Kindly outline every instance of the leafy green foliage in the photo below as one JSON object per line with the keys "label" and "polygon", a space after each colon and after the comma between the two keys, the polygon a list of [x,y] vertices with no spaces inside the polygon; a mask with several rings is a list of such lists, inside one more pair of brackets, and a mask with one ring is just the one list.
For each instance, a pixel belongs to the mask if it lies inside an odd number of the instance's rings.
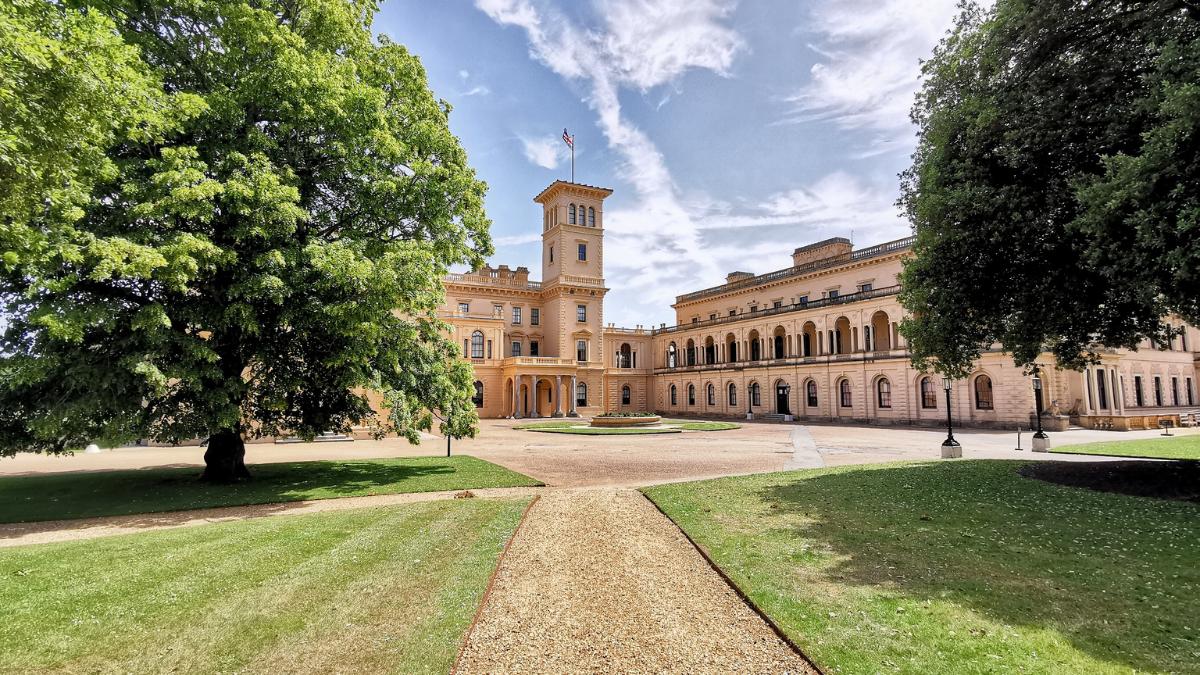
{"label": "leafy green foliage", "polygon": [[988,11],[966,4],[955,28],[924,66],[925,82],[912,114],[921,136],[912,167],[902,175],[902,203],[916,230],[915,257],[904,266],[901,301],[912,315],[900,328],[911,344],[915,364],[958,376],[966,375],[982,350],[999,343],[1021,365],[1032,365],[1041,353],[1052,352],[1060,365],[1077,368],[1094,359],[1097,344],[1135,349],[1146,338],[1162,345],[1171,334],[1170,316],[1200,323],[1200,90],[1200,10],[1194,4],[1165,0],[1142,2],[1055,0],[1001,0]]}
{"label": "leafy green foliage", "polygon": [[[63,452],[95,440],[112,444],[142,437],[171,442],[231,431],[252,435],[313,434],[365,424],[378,434],[397,433],[414,441],[440,411],[443,431],[461,437],[475,434],[472,378],[434,313],[442,297],[441,278],[451,264],[478,264],[492,250],[483,205],[484,189],[447,124],[449,105],[432,97],[419,59],[385,38],[371,39],[372,3],[320,0],[260,3],[247,0],[106,0],[76,7],[23,2],[4,9],[0,54],[0,171],[23,182],[0,196],[0,293],[9,319],[0,374],[0,454],[25,450]],[[384,414],[367,397],[377,391]]]}

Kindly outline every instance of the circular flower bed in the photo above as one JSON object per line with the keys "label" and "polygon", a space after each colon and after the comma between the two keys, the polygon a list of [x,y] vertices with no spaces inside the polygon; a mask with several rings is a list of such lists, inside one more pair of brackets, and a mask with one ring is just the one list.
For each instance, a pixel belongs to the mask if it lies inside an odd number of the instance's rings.
{"label": "circular flower bed", "polygon": [[659,424],[661,420],[660,416],[647,413],[630,414],[625,413],[595,416],[591,419],[590,426],[605,428],[619,428],[642,427]]}

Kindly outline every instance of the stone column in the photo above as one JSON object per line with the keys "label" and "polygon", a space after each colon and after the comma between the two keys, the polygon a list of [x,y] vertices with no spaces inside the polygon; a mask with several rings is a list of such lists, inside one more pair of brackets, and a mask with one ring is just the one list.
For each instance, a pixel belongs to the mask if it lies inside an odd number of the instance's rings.
{"label": "stone column", "polygon": [[572,375],[571,380],[569,396],[569,412],[567,413],[567,417],[579,417],[576,407],[577,376]]}
{"label": "stone column", "polygon": [[538,377],[535,375],[531,375],[531,381],[532,381],[530,390],[531,398],[531,406],[530,417],[535,418],[539,417],[537,387]]}
{"label": "stone column", "polygon": [[521,395],[521,383],[523,375],[514,375],[514,419],[521,419],[524,417],[524,413]]}
{"label": "stone column", "polygon": [[551,416],[556,418],[560,418],[564,416],[561,403],[562,375],[555,375],[555,410]]}

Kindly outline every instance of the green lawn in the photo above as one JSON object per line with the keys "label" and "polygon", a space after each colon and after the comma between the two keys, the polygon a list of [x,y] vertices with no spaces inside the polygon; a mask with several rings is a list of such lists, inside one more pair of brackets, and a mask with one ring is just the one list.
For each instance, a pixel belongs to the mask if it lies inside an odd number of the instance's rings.
{"label": "green lawn", "polygon": [[1200,460],[1200,433],[1186,433],[1170,437],[1163,437],[1148,439],[1117,441],[1072,445],[1052,448],[1051,452],[1074,454],[1084,454],[1118,456]]}
{"label": "green lawn", "polygon": [[1200,672],[1200,505],[1063,487],[1018,476],[1019,462],[967,461],[930,464],[895,464],[788,472],[654,487],[644,491],[714,557],[718,565],[828,673],[1057,673]]}
{"label": "green lawn", "polygon": [[72,542],[0,549],[0,672],[416,672],[447,673],[504,545],[516,527],[527,500],[468,499],[266,518]]}
{"label": "green lawn", "polygon": [[20,522],[193,509],[198,508],[358,496],[493,487],[533,486],[541,483],[492,463],[468,456],[341,461],[319,461],[250,465],[253,480],[233,485],[211,485],[198,481],[199,468],[142,469],[105,472],[84,472],[0,477],[0,522]]}
{"label": "green lawn", "polygon": [[639,428],[635,427],[625,428],[610,428],[582,426],[578,427],[530,427],[529,430],[538,432],[583,435],[632,435],[681,433],[678,428]]}
{"label": "green lawn", "polygon": [[690,431],[716,431],[729,430],[741,428],[740,424],[730,422],[712,421],[680,420],[664,420],[664,423],[673,424],[678,424],[680,429]]}

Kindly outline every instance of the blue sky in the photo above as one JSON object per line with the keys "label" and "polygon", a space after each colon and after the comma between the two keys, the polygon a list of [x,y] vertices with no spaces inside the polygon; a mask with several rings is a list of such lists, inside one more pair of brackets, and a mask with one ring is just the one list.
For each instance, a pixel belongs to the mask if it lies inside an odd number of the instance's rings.
{"label": "blue sky", "polygon": [[421,57],[434,93],[452,104],[451,127],[463,143],[479,176],[489,184],[487,205],[497,249],[491,263],[539,268],[541,216],[531,198],[554,179],[569,179],[569,159],[560,137],[564,126],[576,137],[576,181],[613,188],[606,205],[605,276],[610,289],[605,320],[622,325],[672,323],[674,295],[721,283],[725,274],[736,269],[759,273],[788,266],[794,247],[829,236],[852,236],[858,247],[906,236],[910,229],[896,211],[897,173],[907,167],[915,136],[907,114],[918,83],[919,65],[953,21],[956,0],[474,0],[386,0],[374,26]]}

